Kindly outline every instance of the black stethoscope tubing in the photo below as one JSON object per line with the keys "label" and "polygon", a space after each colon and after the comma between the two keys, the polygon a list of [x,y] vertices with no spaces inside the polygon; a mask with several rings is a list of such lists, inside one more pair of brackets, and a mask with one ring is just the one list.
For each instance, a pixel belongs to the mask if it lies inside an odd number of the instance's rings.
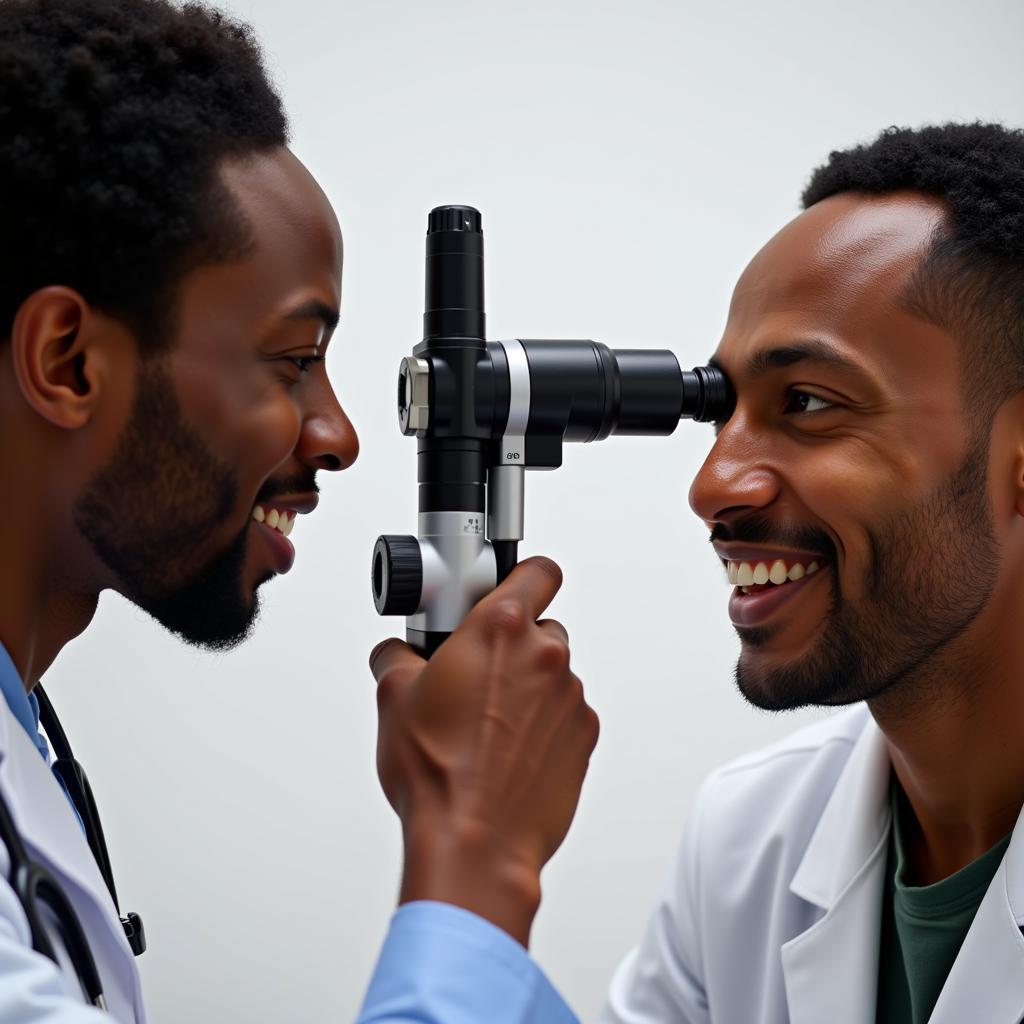
{"label": "black stethoscope tubing", "polygon": [[[79,918],[58,881],[46,867],[31,858],[14,822],[5,799],[0,791],[0,839],[8,851],[10,862],[10,882],[29,923],[33,948],[61,966],[41,912],[41,906],[46,906],[86,998],[93,1005],[106,1010],[99,974]],[[51,744],[55,757],[52,768],[64,784],[83,824],[87,841],[116,908],[119,907],[110,860],[98,811],[89,782],[80,763],[75,759],[66,735],[45,692],[38,684],[34,690],[40,706],[40,722]],[[120,919],[131,949],[137,957],[146,949],[145,933],[139,915],[131,912]]]}
{"label": "black stethoscope tubing", "polygon": [[10,861],[9,881],[23,909],[29,924],[33,949],[61,965],[40,912],[41,904],[47,905],[83,991],[90,1003],[102,1009],[106,1008],[98,971],[79,919],[60,885],[46,867],[31,859],[14,823],[5,799],[0,792],[0,837],[7,849]]}

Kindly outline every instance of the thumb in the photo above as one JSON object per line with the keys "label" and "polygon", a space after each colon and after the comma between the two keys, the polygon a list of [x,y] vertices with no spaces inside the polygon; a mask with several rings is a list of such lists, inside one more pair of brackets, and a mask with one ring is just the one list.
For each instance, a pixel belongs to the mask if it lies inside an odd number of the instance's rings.
{"label": "thumb", "polygon": [[399,674],[404,677],[417,676],[426,664],[425,660],[408,644],[396,638],[390,638],[377,645],[370,654],[369,665],[378,685],[386,675]]}
{"label": "thumb", "polygon": [[537,620],[552,602],[562,585],[563,579],[560,567],[548,557],[534,556],[519,563],[504,581],[481,601],[480,605],[501,599],[512,598],[520,602],[527,611],[531,620]]}

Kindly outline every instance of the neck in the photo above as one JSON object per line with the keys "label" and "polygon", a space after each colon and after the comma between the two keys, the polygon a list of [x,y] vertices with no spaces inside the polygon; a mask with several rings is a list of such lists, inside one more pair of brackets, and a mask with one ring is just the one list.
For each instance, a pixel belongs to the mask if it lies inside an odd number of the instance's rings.
{"label": "neck", "polygon": [[47,586],[34,572],[29,552],[23,547],[0,541],[0,563],[5,566],[3,591],[0,595],[0,641],[7,650],[28,692],[32,689],[57,657],[64,645],[82,632],[89,624],[95,612],[98,600],[97,594],[79,594]]}
{"label": "neck", "polygon": [[[27,691],[32,689],[66,644],[86,628],[94,615],[99,595],[76,585],[67,572],[68,559],[64,548],[53,540],[67,534],[47,511],[45,495],[30,493],[30,488],[2,486],[0,491],[19,494],[19,500],[4,510],[4,527],[0,532],[0,565],[4,568],[0,592],[0,640],[13,661]],[[0,464],[0,481],[18,480],[18,475],[6,475],[4,466]]]}
{"label": "neck", "polygon": [[930,884],[945,878],[983,854],[1013,829],[1024,801],[1024,687],[1020,686],[1024,663],[1024,632],[1012,622],[1014,609],[1022,607],[1016,594],[1011,602],[995,594],[987,609],[962,637],[913,680],[903,680],[894,691],[870,702],[870,709],[885,736],[896,775],[910,802],[916,821],[908,824],[907,857],[913,884]]}

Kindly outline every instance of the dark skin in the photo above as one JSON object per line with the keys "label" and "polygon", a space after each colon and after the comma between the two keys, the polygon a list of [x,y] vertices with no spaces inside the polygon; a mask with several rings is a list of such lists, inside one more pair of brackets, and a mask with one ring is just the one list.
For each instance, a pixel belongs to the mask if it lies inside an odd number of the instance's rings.
{"label": "dark skin", "polygon": [[[314,180],[289,150],[281,149],[223,163],[218,172],[251,228],[253,245],[239,260],[192,269],[181,284],[172,341],[155,377],[130,327],[58,281],[27,296],[17,313],[10,340],[0,346],[0,436],[19,439],[0,447],[0,491],[15,495],[0,542],[5,587],[0,588],[0,638],[30,691],[69,640],[89,626],[102,590],[115,589],[161,618],[152,594],[192,585],[228,551],[242,554],[219,585],[234,587],[230,604],[253,610],[259,585],[290,567],[289,548],[272,527],[253,518],[256,507],[306,514],[316,506],[315,473],[347,469],[358,455],[358,439],[328,380],[323,357],[340,312],[343,241],[332,207]],[[374,650],[373,667],[381,686],[380,775],[403,824],[407,851],[401,899],[439,899],[475,911],[526,944],[539,900],[539,871],[567,833],[597,734],[597,723],[571,670],[565,630],[556,623],[536,621],[562,584],[558,567],[544,558],[526,561],[479,606],[428,666],[396,640]],[[125,454],[125,440],[140,423],[134,401],[146,382],[174,393],[177,434],[194,446],[190,462],[171,448],[157,468],[131,461],[159,447],[160,424]],[[158,541],[170,556],[143,579],[136,556],[120,558],[131,542],[137,552]],[[200,527],[188,533],[187,543],[167,539],[167,518],[187,517],[207,504]],[[524,799],[524,779],[565,779],[535,799]],[[207,466],[224,476],[223,486],[203,491]],[[93,503],[90,529],[82,530],[84,495]],[[116,513],[130,491],[132,504],[121,528]],[[178,485],[197,490],[175,506]],[[135,465],[145,477],[140,484],[124,473]]]}
{"label": "dark skin", "polygon": [[[836,596],[869,652],[859,691],[822,693],[800,703],[840,703],[865,698],[888,743],[894,770],[916,816],[909,845],[911,882],[922,886],[947,877],[978,857],[1013,829],[1024,799],[1024,692],[1019,683],[1024,641],[1019,625],[1024,584],[1024,396],[1018,394],[1003,403],[978,437],[964,406],[964,341],[907,309],[902,297],[934,231],[944,226],[947,211],[935,198],[909,192],[877,197],[846,193],[819,203],[788,224],[751,262],[737,285],[717,359],[737,387],[737,407],[691,487],[690,504],[710,528],[740,533],[756,517],[786,538],[801,529],[825,537],[835,557],[759,623],[756,635],[737,623],[742,643],[739,677],[766,705],[795,666],[816,663]],[[887,636],[877,596],[889,587],[926,627],[948,593],[956,597],[919,651],[900,650],[900,638],[915,633],[914,627]],[[767,537],[751,547],[730,539],[715,545],[720,557],[786,557],[787,546]],[[820,340],[849,366],[808,353],[786,365],[763,355],[808,339]],[[970,466],[977,465],[977,493],[964,497],[949,481],[965,481]],[[948,520],[968,510],[970,530],[949,529]],[[965,560],[948,558],[954,541],[974,553]],[[878,636],[891,641],[881,653],[869,649]],[[882,547],[887,555],[878,560],[879,537],[899,541]]]}

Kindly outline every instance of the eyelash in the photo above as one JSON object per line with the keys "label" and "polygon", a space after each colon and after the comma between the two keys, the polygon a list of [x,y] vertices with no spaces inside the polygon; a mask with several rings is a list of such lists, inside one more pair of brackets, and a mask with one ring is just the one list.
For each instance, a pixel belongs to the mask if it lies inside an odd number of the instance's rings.
{"label": "eyelash", "polygon": [[307,373],[313,365],[321,363],[325,360],[323,355],[313,355],[315,356],[292,357],[283,357],[295,365],[301,374]]}
{"label": "eyelash", "polygon": [[[836,403],[817,395],[799,388],[788,388],[786,392],[786,404],[783,410],[784,414],[791,415],[812,415],[818,412],[823,412],[836,407]],[[789,405],[789,401],[794,396],[799,396],[826,403],[826,408],[820,409],[787,411]],[[725,421],[712,423],[716,439],[725,425]]]}
{"label": "eyelash", "polygon": [[811,415],[815,413],[824,411],[835,406],[833,402],[820,396],[798,388],[789,388],[787,391],[787,400],[784,412],[788,411],[791,399],[795,396],[804,397],[812,401],[816,401],[826,403],[824,408],[807,410],[805,409],[789,412],[790,415]]}

